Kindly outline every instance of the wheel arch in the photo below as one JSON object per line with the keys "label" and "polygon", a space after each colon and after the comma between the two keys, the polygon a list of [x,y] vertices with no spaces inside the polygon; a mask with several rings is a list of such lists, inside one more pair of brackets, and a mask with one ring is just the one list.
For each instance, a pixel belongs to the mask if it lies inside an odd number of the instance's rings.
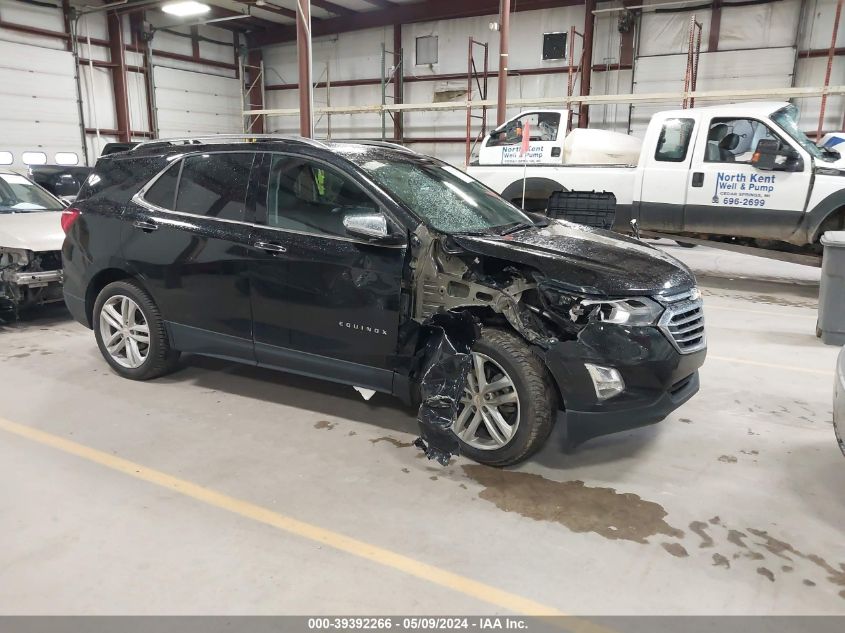
{"label": "wheel arch", "polygon": [[108,268],[98,272],[91,280],[88,285],[85,298],[85,313],[90,327],[93,327],[94,322],[93,317],[93,310],[97,297],[105,286],[116,281],[131,279],[136,280],[134,276],[122,269],[118,268]]}
{"label": "wheel arch", "polygon": [[[569,191],[562,184],[552,179],[540,177],[529,177],[525,179],[525,195],[526,199],[540,199],[547,200],[556,191]],[[521,200],[523,189],[523,179],[520,178],[509,185],[502,192],[501,196],[509,201],[517,200]]]}

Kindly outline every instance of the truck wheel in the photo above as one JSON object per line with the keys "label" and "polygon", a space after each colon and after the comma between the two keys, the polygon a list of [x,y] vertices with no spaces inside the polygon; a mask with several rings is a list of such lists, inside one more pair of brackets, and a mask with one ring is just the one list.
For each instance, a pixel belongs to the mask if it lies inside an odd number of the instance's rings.
{"label": "truck wheel", "polygon": [[541,447],[551,432],[557,407],[556,394],[549,375],[541,360],[532,352],[526,342],[513,332],[496,328],[483,328],[482,333],[473,348],[473,367],[467,377],[465,392],[453,429],[461,444],[461,453],[480,463],[499,467],[513,465],[526,459]]}
{"label": "truck wheel", "polygon": [[104,358],[115,371],[123,377],[135,380],[148,380],[172,372],[176,367],[180,353],[172,349],[159,310],[147,292],[138,284],[130,280],[114,282],[105,286],[96,299],[93,312],[93,328],[98,346]]}

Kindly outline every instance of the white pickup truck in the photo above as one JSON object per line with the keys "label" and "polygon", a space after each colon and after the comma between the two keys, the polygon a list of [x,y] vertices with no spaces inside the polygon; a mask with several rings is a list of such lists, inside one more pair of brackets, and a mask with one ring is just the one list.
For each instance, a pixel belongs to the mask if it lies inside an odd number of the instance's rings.
{"label": "white pickup truck", "polygon": [[[653,116],[641,143],[629,136],[598,130],[567,130],[567,110],[542,110],[523,113],[491,132],[480,144],[478,159],[468,167],[468,173],[520,206],[525,198],[526,210],[545,210],[549,196],[556,191],[610,191],[617,199],[615,230],[631,232],[630,221],[635,218],[641,230],[696,238],[726,241],[772,249],[817,251],[823,231],[845,229],[845,161],[834,151],[816,146],[797,126],[798,110],[787,102],[752,102],[663,112]],[[529,150],[526,156],[519,155],[524,121],[531,121]]]}

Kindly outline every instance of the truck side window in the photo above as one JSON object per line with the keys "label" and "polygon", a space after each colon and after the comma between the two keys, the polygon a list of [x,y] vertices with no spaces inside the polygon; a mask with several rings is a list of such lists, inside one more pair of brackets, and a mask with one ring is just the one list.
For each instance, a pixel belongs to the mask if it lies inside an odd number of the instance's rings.
{"label": "truck side window", "polygon": [[655,153],[655,160],[663,162],[683,162],[686,158],[695,123],[694,119],[678,118],[672,118],[665,121],[661,130]]}
{"label": "truck side window", "polygon": [[528,113],[515,120],[509,122],[491,134],[486,147],[516,145],[522,143],[522,131],[526,122],[530,125],[530,141],[557,141],[560,122],[560,114],[552,112],[541,112],[537,113]]}
{"label": "truck side window", "polygon": [[704,162],[749,164],[758,142],[763,139],[775,140],[783,145],[783,141],[763,123],[757,120],[742,118],[738,119],[722,118],[711,119],[705,152]]}

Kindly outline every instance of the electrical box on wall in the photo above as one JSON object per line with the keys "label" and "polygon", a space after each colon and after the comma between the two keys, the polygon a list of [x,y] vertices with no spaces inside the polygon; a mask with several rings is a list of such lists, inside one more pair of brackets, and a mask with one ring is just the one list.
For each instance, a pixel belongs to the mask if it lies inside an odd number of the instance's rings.
{"label": "electrical box on wall", "polygon": [[566,58],[567,32],[554,32],[552,33],[544,33],[543,38],[543,43],[542,60],[562,60]]}

